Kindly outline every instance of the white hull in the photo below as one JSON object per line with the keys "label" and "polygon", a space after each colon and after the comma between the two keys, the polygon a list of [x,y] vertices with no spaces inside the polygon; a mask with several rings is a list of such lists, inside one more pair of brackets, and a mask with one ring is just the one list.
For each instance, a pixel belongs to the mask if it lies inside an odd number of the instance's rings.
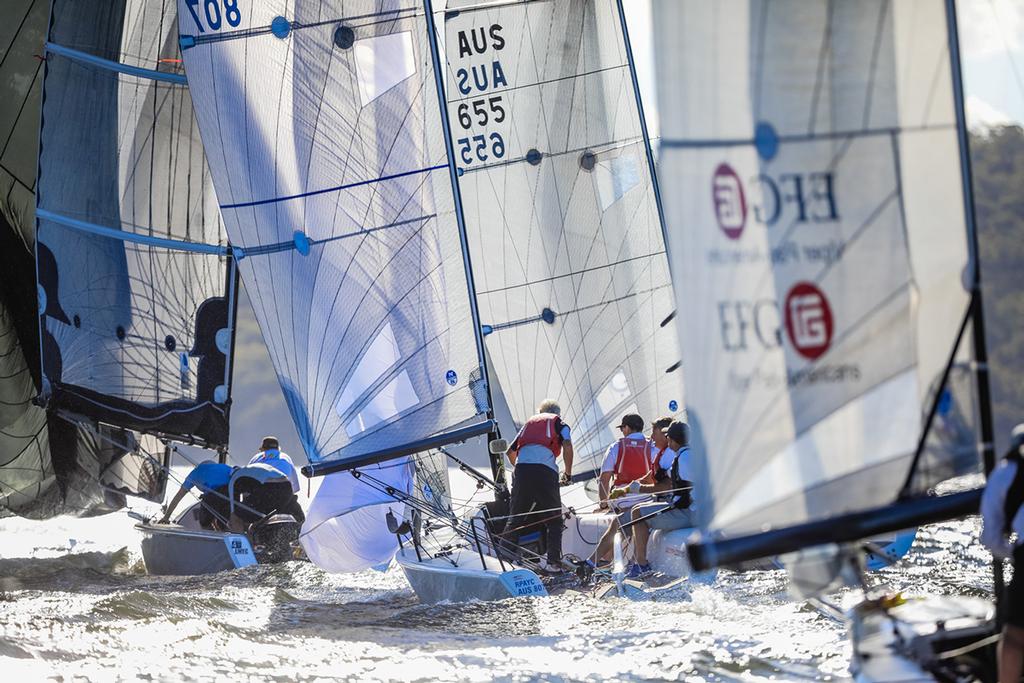
{"label": "white hull", "polygon": [[[688,577],[691,572],[685,553],[685,541],[693,532],[692,527],[669,531],[656,530],[652,533],[648,543],[648,560],[654,570],[666,575],[678,578]],[[566,528],[563,533],[563,555],[575,555],[583,559],[590,557],[594,552],[601,537],[615,518],[612,513],[587,513],[574,516],[566,522]],[[630,543],[625,543],[623,547],[627,560],[631,560],[633,552]]]}
{"label": "white hull", "polygon": [[481,556],[477,553],[462,552],[449,557],[418,559],[413,548],[406,546],[395,556],[412,588],[423,603],[479,601],[501,600],[512,597],[548,595],[538,576],[529,570],[514,567],[508,563],[501,565],[497,559],[488,555]]}
{"label": "white hull", "polygon": [[992,602],[976,598],[956,596],[915,598],[884,612],[863,602],[848,614],[853,654],[850,671],[858,683],[901,683],[937,680],[925,669],[938,661],[937,654],[950,652],[967,644],[976,643],[991,634],[993,614]]}

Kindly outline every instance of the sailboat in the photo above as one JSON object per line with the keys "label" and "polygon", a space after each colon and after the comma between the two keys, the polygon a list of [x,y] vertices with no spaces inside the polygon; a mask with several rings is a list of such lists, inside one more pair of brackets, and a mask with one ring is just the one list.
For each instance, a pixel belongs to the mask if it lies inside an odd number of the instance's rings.
{"label": "sailboat", "polygon": [[[51,418],[85,431],[107,448],[136,453],[142,473],[160,482],[149,499],[162,500],[173,443],[213,450],[224,463],[228,446],[233,347],[238,288],[237,258],[227,241],[180,59],[173,2],[54,2],[46,40],[36,207],[36,272],[38,296],[38,350],[42,369],[40,400]],[[263,531],[254,526],[245,534],[201,530],[191,508],[173,525],[141,523],[143,557],[151,574],[188,574],[232,568],[281,555],[257,538]],[[142,434],[148,448],[137,448],[135,434]]]}
{"label": "sailboat", "polygon": [[[62,514],[88,516],[109,513],[126,505],[126,494],[151,500],[162,500],[166,479],[164,464],[169,452],[155,439],[78,415],[74,420],[36,405],[43,383],[40,359],[39,317],[34,249],[36,182],[41,83],[44,74],[43,41],[49,16],[49,5],[30,3],[14,10],[22,14],[11,18],[18,30],[8,35],[0,74],[16,88],[5,101],[0,133],[5,141],[2,156],[3,194],[0,198],[0,234],[4,274],[0,295],[0,404],[0,517],[11,513],[40,520]],[[96,26],[82,27],[83,41],[90,42],[95,36],[85,35]]]}
{"label": "sailboat", "polygon": [[[832,571],[802,598],[825,591],[840,569],[859,579],[866,537],[977,512],[979,490],[929,497],[928,490],[940,481],[994,465],[978,263],[954,3],[950,0],[906,0],[850,3],[729,0],[714,3],[662,0],[653,4],[662,136],[660,162],[676,297],[686,315],[678,317],[683,360],[688,372],[687,409],[697,452],[706,454],[704,486],[696,490],[704,536],[687,548],[694,567],[731,566],[760,557],[786,555],[814,546],[829,546]],[[949,664],[939,655],[986,620],[988,606],[962,599],[937,598],[901,605],[868,592],[868,600],[852,612],[855,675],[861,680],[930,680],[929,670]],[[794,571],[802,577],[813,554],[805,550]]]}

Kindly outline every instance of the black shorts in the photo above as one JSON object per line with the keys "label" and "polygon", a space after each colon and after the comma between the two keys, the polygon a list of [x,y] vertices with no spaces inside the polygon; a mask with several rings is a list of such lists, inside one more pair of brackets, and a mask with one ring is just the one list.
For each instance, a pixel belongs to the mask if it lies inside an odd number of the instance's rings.
{"label": "black shorts", "polygon": [[1017,627],[1024,628],[1024,546],[1018,545],[1014,551],[1013,557],[1014,573],[1007,592],[1007,623]]}
{"label": "black shorts", "polygon": [[235,498],[246,507],[235,505],[235,513],[242,519],[250,522],[255,521],[272,512],[287,513],[291,511],[292,504],[296,499],[291,487],[291,483],[286,481],[261,484],[252,478],[246,477],[240,477],[235,483],[234,488]]}

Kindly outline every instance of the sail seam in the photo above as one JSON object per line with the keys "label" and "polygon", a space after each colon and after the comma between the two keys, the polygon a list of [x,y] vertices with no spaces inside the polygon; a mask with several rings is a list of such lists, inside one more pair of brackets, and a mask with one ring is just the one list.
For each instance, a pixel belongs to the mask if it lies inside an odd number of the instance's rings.
{"label": "sail seam", "polygon": [[448,168],[446,164],[434,166],[376,178],[364,180],[339,186],[310,191],[298,194],[260,200],[230,204],[221,204],[220,209],[233,209],[250,207],[286,201],[340,191],[357,187],[434,171]]}
{"label": "sail seam", "polygon": [[634,261],[656,257],[666,254],[665,249],[648,254],[640,255],[601,265],[582,269],[563,274],[499,288],[488,290],[480,291],[479,294],[490,294],[503,292],[514,289],[527,287],[568,277],[606,269]]}
{"label": "sail seam", "polygon": [[103,58],[47,41],[44,46],[45,53],[53,53],[83,63],[98,67],[110,71],[142,78],[149,80],[165,82],[180,85],[187,85],[187,78],[181,74],[174,74],[125,64]]}

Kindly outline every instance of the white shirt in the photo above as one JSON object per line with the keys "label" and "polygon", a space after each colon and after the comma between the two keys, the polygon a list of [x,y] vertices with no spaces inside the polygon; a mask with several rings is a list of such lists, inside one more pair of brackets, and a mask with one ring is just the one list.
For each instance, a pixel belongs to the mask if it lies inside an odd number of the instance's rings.
{"label": "white shirt", "polygon": [[[1004,509],[1006,498],[1017,472],[1017,463],[1011,460],[1005,459],[991,472],[982,497],[980,509],[983,522],[981,541],[997,558],[1011,558],[1015,546],[1003,532],[1005,521]],[[1011,529],[1017,536],[1017,543],[1024,542],[1024,505],[1016,513],[1011,524]]]}
{"label": "white shirt", "polygon": [[277,449],[267,449],[266,451],[262,451],[253,456],[249,462],[250,465],[261,463],[268,465],[279,471],[289,479],[291,483],[293,493],[297,493],[301,490],[297,472],[292,460],[289,455]]}

